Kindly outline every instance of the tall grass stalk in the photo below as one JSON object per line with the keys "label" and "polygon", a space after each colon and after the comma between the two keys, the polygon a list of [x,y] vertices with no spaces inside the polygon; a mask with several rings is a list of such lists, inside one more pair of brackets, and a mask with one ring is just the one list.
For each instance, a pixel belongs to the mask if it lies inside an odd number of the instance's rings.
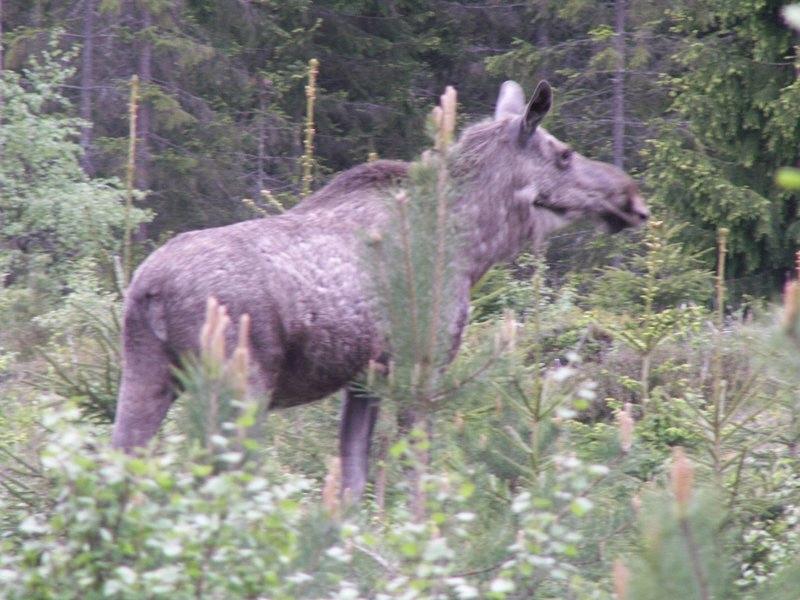
{"label": "tall grass stalk", "polygon": [[694,538],[688,515],[689,511],[689,505],[693,491],[694,470],[682,447],[674,447],[673,452],[673,460],[671,470],[671,485],[676,504],[677,516],[680,532],[686,546],[690,559],[691,570],[700,600],[710,600],[710,595],[707,577],[704,571],[698,545]]}
{"label": "tall grass stalk", "polygon": [[543,363],[542,332],[540,310],[542,303],[543,263],[544,258],[540,253],[537,257],[536,269],[532,277],[532,291],[534,311],[532,317],[532,326],[533,340],[531,351],[533,358],[532,394],[524,399],[529,414],[531,431],[530,436],[530,466],[534,476],[538,475],[540,466],[540,456],[538,450],[541,446],[540,441],[542,418],[542,405],[544,389],[542,374]]}
{"label": "tall grass stalk", "polygon": [[421,358],[419,382],[419,401],[414,404],[422,404],[426,407],[421,428],[417,432],[420,439],[414,444],[416,473],[413,480],[413,515],[419,523],[425,518],[425,503],[423,483],[427,468],[430,463],[430,442],[433,431],[429,405],[435,392],[433,388],[436,365],[437,343],[446,282],[445,283],[446,254],[449,193],[450,188],[447,164],[447,153],[454,137],[457,103],[457,93],[453,87],[447,86],[445,92],[440,98],[440,106],[436,107],[432,114],[436,128],[435,149],[438,156],[436,186],[436,226],[434,234],[435,251],[432,284],[432,295],[428,325],[428,339]]}
{"label": "tall grass stalk", "polygon": [[720,482],[723,468],[722,449],[722,442],[727,384],[723,377],[722,352],[722,338],[724,322],[725,282],[725,264],[727,252],[727,238],[729,231],[725,228],[721,228],[718,233],[718,259],[716,281],[716,337],[712,356],[713,380],[712,396],[713,406],[713,419],[712,423],[713,437],[713,466],[715,475]]}
{"label": "tall grass stalk", "polygon": [[131,78],[130,83],[129,120],[129,140],[126,176],[126,197],[124,217],[124,231],[122,273],[122,289],[126,289],[130,279],[132,266],[132,226],[131,215],[133,203],[133,194],[136,156],[137,117],[139,97],[139,78],[135,73]]}
{"label": "tall grass stalk", "polygon": [[308,83],[305,89],[306,97],[306,118],[304,148],[304,154],[302,160],[302,180],[301,195],[304,197],[310,193],[313,180],[314,146],[315,125],[314,118],[315,103],[317,94],[317,77],[319,69],[319,62],[315,57],[309,60],[308,75]]}

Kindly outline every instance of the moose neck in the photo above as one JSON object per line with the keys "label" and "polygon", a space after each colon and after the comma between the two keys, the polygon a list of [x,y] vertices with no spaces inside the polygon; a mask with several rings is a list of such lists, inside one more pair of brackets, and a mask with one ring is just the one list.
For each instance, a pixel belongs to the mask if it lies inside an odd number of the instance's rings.
{"label": "moose neck", "polygon": [[462,231],[465,262],[464,267],[472,284],[478,281],[494,264],[511,259],[522,251],[531,241],[540,237],[533,221],[530,201],[515,193],[520,187],[508,149],[502,147],[508,142],[496,131],[503,123],[489,122],[476,125],[467,130],[459,143],[453,150],[451,169],[458,195],[454,208]]}
{"label": "moose neck", "polygon": [[533,224],[523,210],[508,203],[499,203],[494,205],[494,210],[487,212],[486,208],[491,205],[494,193],[475,191],[478,193],[466,195],[466,202],[486,203],[476,209],[465,210],[464,221],[466,266],[471,285],[475,283],[494,265],[511,259],[523,251],[532,239]]}

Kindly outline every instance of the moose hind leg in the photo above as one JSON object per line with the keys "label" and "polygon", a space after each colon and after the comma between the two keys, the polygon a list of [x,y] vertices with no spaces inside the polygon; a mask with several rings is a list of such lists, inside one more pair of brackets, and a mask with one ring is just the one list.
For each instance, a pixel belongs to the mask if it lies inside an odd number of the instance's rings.
{"label": "moose hind leg", "polygon": [[372,435],[379,412],[379,398],[351,385],[347,387],[342,413],[340,429],[340,453],[342,472],[342,493],[344,498],[354,502],[360,499],[366,485],[369,464],[368,459]]}
{"label": "moose hind leg", "polygon": [[174,383],[171,371],[171,360],[158,339],[152,338],[146,348],[139,346],[133,352],[126,346],[123,374],[112,434],[112,445],[129,453],[134,448],[144,446],[155,434],[158,429],[175,397]]}

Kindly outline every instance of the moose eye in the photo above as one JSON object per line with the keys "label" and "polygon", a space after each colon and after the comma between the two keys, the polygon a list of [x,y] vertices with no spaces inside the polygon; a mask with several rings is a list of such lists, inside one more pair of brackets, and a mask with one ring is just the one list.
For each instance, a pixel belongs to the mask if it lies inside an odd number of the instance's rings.
{"label": "moose eye", "polygon": [[559,168],[567,168],[571,160],[573,153],[573,151],[570,147],[561,151],[558,156],[557,161]]}

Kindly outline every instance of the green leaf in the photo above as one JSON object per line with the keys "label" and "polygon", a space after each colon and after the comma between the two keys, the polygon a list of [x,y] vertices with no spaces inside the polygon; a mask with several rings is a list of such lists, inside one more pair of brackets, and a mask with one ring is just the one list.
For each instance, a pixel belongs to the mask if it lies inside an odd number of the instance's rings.
{"label": "green leaf", "polygon": [[136,476],[141,476],[145,474],[148,470],[148,466],[146,462],[141,459],[135,458],[128,461],[127,465],[128,471],[132,474]]}
{"label": "green leaf", "polygon": [[570,509],[573,514],[577,516],[583,516],[589,512],[593,507],[593,502],[587,498],[583,497],[579,497],[574,499],[570,505]]}
{"label": "green leaf", "polygon": [[202,478],[206,477],[212,473],[213,469],[212,465],[196,464],[198,465],[193,465],[192,470],[193,475],[198,478]]}
{"label": "green leaf", "polygon": [[406,439],[402,439],[392,445],[389,451],[391,457],[396,459],[399,458],[408,452],[408,443]]}
{"label": "green leaf", "polygon": [[789,190],[800,190],[800,169],[789,167],[783,167],[776,172],[775,179],[777,185]]}

